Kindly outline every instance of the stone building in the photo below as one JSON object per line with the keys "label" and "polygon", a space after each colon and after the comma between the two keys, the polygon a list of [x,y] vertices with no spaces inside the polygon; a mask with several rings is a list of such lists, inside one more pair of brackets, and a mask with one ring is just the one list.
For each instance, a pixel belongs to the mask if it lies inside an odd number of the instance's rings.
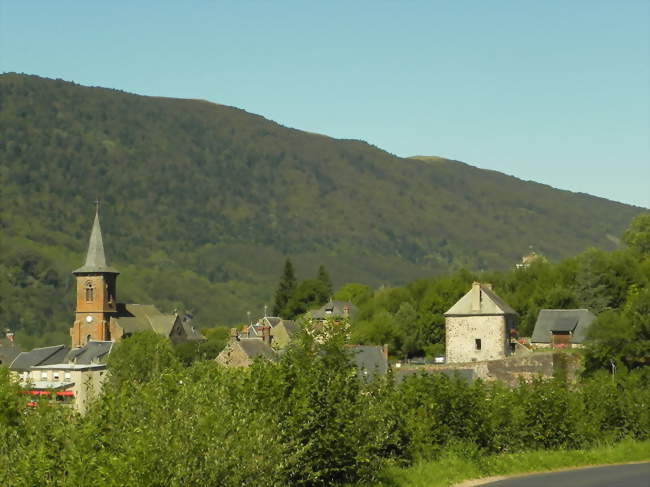
{"label": "stone building", "polygon": [[260,335],[250,336],[246,333],[241,333],[235,327],[231,331],[231,337],[225,348],[218,355],[215,360],[218,363],[230,367],[249,367],[253,363],[255,359],[260,358],[272,361],[276,361],[278,357],[277,353],[271,345],[272,341],[271,326],[263,326],[258,331]]}
{"label": "stone building", "polygon": [[502,359],[511,354],[511,333],[514,329],[517,321],[518,315],[510,306],[493,291],[490,284],[474,282],[471,289],[445,313],[446,345],[446,363],[459,363]]}

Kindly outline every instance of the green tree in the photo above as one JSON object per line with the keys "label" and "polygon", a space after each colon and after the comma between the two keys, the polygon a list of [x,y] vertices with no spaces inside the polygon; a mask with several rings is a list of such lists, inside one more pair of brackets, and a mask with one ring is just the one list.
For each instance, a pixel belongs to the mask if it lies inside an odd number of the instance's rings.
{"label": "green tree", "polygon": [[643,213],[634,218],[625,232],[623,236],[623,241],[631,248],[643,254],[650,254],[650,213]]}
{"label": "green tree", "polygon": [[285,317],[287,311],[287,305],[292,297],[297,284],[293,266],[290,259],[286,258],[282,276],[275,293],[275,299],[273,307],[273,315]]}
{"label": "green tree", "polygon": [[331,297],[333,293],[333,287],[331,279],[329,274],[325,268],[325,266],[321,264],[318,269],[317,275],[317,279],[323,283],[324,288],[327,293],[328,297]]}
{"label": "green tree", "polygon": [[147,382],[156,378],[165,370],[178,370],[180,365],[172,346],[170,340],[152,331],[137,332],[132,336],[116,344],[108,359],[108,366],[110,374],[109,387],[116,388],[125,383],[135,384]]}

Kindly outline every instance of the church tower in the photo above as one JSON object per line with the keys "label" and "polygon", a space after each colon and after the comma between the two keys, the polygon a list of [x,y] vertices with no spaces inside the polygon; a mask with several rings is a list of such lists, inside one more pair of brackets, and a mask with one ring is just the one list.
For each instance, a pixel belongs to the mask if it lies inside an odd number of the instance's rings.
{"label": "church tower", "polygon": [[116,294],[116,280],[119,272],[108,265],[105,256],[99,219],[99,206],[98,204],[91,233],[85,262],[83,266],[73,271],[76,281],[77,294],[75,322],[70,330],[72,341],[72,347],[81,347],[91,340],[111,340],[109,323],[111,315],[117,311]]}

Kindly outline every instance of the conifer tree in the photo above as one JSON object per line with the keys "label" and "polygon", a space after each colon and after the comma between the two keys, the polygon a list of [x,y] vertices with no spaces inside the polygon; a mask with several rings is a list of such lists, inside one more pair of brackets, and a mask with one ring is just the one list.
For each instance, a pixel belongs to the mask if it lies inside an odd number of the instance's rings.
{"label": "conifer tree", "polygon": [[282,316],[285,312],[287,304],[291,298],[295,290],[297,282],[296,279],[293,266],[290,260],[287,257],[281,279],[276,290],[273,311],[273,316]]}
{"label": "conifer tree", "polygon": [[324,266],[321,264],[318,269],[317,280],[323,283],[325,289],[327,294],[327,300],[331,297],[333,293],[333,286],[329,275]]}

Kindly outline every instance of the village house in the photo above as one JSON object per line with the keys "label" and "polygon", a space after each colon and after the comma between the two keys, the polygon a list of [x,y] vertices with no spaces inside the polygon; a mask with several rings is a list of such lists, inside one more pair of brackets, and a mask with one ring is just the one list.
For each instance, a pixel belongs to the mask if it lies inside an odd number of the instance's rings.
{"label": "village house", "polygon": [[543,309],[539,312],[531,339],[531,345],[538,348],[563,348],[582,347],[585,340],[586,340],[589,328],[596,317],[592,312],[587,309]]}
{"label": "village house", "polygon": [[258,358],[265,359],[271,361],[276,361],[278,357],[277,351],[273,349],[272,342],[271,327],[267,325],[262,325],[257,332],[260,333],[253,336],[249,336],[248,332],[241,332],[237,328],[232,328],[230,339],[223,350],[218,355],[215,360],[219,364],[230,367],[249,367]]}
{"label": "village house", "polygon": [[501,359],[510,355],[512,350],[511,339],[511,334],[515,327],[518,315],[509,305],[492,290],[491,284],[474,282],[471,289],[444,314],[445,318],[446,340],[446,363],[458,363],[495,360]]}
{"label": "village house", "polygon": [[90,341],[82,347],[71,349],[62,345],[38,348],[25,352],[19,353],[10,365],[10,369],[14,375],[18,377],[21,385],[32,399],[28,404],[35,405],[37,399],[55,401],[59,403],[70,405],[80,412],[84,413],[88,405],[100,393],[102,384],[106,377],[106,358],[110,353],[113,343],[109,341]]}
{"label": "village house", "polygon": [[337,320],[351,320],[356,313],[357,308],[353,303],[345,301],[331,300],[330,301],[318,309],[307,312],[306,317],[310,320],[326,320],[330,319]]}

